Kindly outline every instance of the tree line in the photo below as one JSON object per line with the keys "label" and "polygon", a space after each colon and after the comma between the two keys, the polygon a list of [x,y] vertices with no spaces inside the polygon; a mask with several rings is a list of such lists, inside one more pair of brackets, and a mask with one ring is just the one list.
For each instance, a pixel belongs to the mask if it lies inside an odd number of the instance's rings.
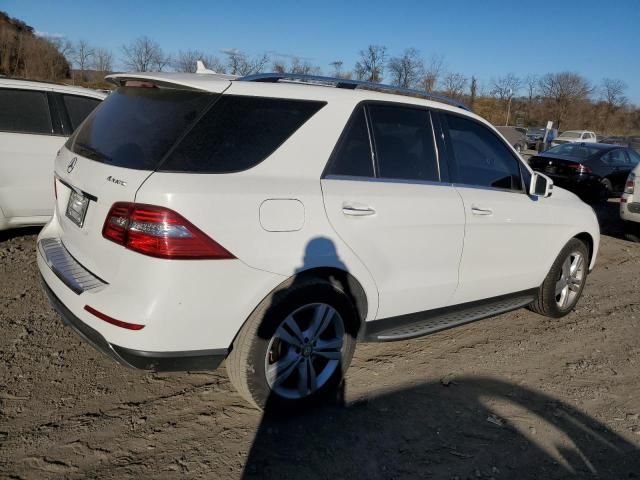
{"label": "tree line", "polygon": [[[628,86],[620,79],[604,78],[598,83],[593,83],[578,73],[568,71],[520,77],[512,73],[494,77],[482,83],[477,77],[448,69],[443,55],[434,54],[425,59],[417,48],[408,48],[393,56],[386,46],[373,44],[358,52],[357,60],[350,69],[340,58],[331,62],[325,71],[305,58],[265,53],[252,56],[236,49],[221,50],[219,56],[197,49],[169,53],[158,42],[146,36],[142,36],[118,49],[118,65],[129,71],[164,71],[195,72],[197,60],[202,60],[208,68],[217,72],[242,76],[267,71],[298,74],[327,75],[376,83],[384,82],[395,86],[443,95],[468,104],[478,114],[499,125],[543,126],[551,119],[559,129],[592,129],[605,134],[640,135],[640,108],[630,103],[625,94]],[[0,12],[0,74],[56,81],[70,78],[75,83],[99,86],[105,75],[116,68],[116,56],[110,50],[93,46],[83,40],[75,42],[59,38],[34,35],[33,28]]]}

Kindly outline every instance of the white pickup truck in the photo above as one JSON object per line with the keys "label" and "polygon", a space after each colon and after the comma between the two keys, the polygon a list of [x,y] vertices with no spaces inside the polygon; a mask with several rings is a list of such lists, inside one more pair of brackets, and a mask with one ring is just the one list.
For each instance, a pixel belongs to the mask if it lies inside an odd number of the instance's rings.
{"label": "white pickup truck", "polygon": [[597,141],[596,134],[591,131],[581,130],[571,131],[565,131],[552,141],[552,146],[559,145],[565,143],[596,143]]}

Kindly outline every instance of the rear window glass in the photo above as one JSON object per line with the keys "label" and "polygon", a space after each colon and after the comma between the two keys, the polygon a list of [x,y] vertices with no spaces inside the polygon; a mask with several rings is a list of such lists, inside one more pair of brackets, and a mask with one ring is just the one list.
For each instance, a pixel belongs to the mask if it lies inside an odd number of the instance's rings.
{"label": "rear window glass", "polygon": [[245,170],[255,166],[270,155],[326,103],[321,102],[271,98],[223,95],[184,138],[159,169],[163,171],[211,173],[227,173]]}
{"label": "rear window glass", "polygon": [[15,89],[0,89],[0,131],[4,131],[35,134],[52,134],[52,126],[49,108],[47,98],[44,92]]}
{"label": "rear window glass", "polygon": [[374,177],[373,160],[371,148],[364,110],[361,105],[352,117],[330,161],[327,171],[327,175],[338,175],[368,177]]}
{"label": "rear window glass", "polygon": [[587,159],[593,156],[598,154],[602,150],[597,147],[592,147],[584,144],[574,143],[569,143],[565,144],[561,144],[557,146],[551,148],[545,151],[545,153],[560,155],[565,155],[575,157],[582,159]]}
{"label": "rear window glass", "polygon": [[188,126],[193,123],[201,112],[218,94],[176,89],[132,87],[121,87],[109,95],[89,116],[82,126],[67,144],[71,151],[91,159],[114,166],[136,169],[154,170],[171,147]]}
{"label": "rear window glass", "polygon": [[100,102],[100,100],[74,95],[62,95],[63,100],[71,125],[72,130],[75,130],[89,114]]}

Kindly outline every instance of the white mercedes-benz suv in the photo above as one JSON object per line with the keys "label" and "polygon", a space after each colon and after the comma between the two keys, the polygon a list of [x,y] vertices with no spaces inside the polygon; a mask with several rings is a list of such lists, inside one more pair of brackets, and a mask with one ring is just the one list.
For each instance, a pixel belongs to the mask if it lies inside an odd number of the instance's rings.
{"label": "white mercedes-benz suv", "polygon": [[53,208],[53,183],[51,172],[56,153],[64,144],[68,137],[82,122],[89,113],[107,96],[103,92],[89,89],[28,80],[4,78],[0,77],[0,230],[33,225],[43,225],[51,219]]}
{"label": "white mercedes-benz suv", "polygon": [[600,230],[593,210],[571,193],[553,186],[548,177],[532,171],[489,123],[454,102],[385,86],[332,78],[269,74],[238,78],[209,74],[133,73],[110,76],[119,87],[87,119],[59,153],[55,163],[56,207],[54,217],[38,237],[37,256],[46,291],[63,320],[89,342],[124,365],[155,370],[214,369],[224,360],[236,390],[256,406],[304,404],[334,390],[341,382],[358,341],[381,342],[410,339],[525,306],[543,315],[560,318],[575,307],[596,260]]}

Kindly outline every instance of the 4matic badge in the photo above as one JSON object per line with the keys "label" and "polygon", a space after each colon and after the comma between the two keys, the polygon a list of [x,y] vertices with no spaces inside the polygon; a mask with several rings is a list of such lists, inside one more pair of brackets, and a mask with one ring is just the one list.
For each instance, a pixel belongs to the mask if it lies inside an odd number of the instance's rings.
{"label": "4matic badge", "polygon": [[126,186],[127,184],[128,183],[122,180],[118,179],[117,179],[111,176],[109,176],[105,179],[108,181],[121,186]]}

